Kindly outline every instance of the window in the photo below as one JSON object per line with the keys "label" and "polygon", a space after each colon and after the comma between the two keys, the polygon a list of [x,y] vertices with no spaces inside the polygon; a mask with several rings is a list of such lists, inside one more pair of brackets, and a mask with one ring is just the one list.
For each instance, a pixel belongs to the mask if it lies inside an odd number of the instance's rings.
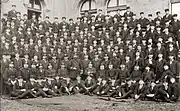
{"label": "window", "polygon": [[80,10],[81,14],[83,15],[85,11],[89,11],[92,15],[93,14],[97,12],[96,9],[96,4],[95,0],[86,0],[83,2],[82,3]]}
{"label": "window", "polygon": [[115,14],[117,9],[121,9],[122,13],[126,10],[126,0],[109,0],[107,3],[107,13],[110,15],[114,15]]}
{"label": "window", "polygon": [[109,0],[108,5],[108,7],[115,7],[123,5],[126,5],[126,0]]}
{"label": "window", "polygon": [[29,3],[28,8],[36,9],[37,10],[41,10],[41,5],[39,0],[29,0]]}

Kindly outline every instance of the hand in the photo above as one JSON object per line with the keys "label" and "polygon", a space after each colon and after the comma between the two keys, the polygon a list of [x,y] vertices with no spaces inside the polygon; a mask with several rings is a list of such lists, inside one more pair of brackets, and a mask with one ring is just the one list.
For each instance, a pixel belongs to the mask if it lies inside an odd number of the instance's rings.
{"label": "hand", "polygon": [[83,74],[83,70],[81,70],[80,73],[81,76]]}
{"label": "hand", "polygon": [[167,92],[166,96],[167,94],[167,98],[169,98],[169,94]]}
{"label": "hand", "polygon": [[97,85],[100,85],[100,82],[98,82]]}
{"label": "hand", "polygon": [[140,96],[136,94],[135,97],[135,99],[138,99]]}
{"label": "hand", "polygon": [[118,95],[119,95],[120,98],[122,95],[120,91]]}
{"label": "hand", "polygon": [[22,92],[23,90],[23,92],[27,90],[25,89],[21,89]]}
{"label": "hand", "polygon": [[73,91],[72,90],[73,87],[70,87],[69,90],[69,91]]}
{"label": "hand", "polygon": [[154,94],[147,94],[147,97],[154,97]]}
{"label": "hand", "polygon": [[77,90],[80,90],[79,87],[76,87]]}

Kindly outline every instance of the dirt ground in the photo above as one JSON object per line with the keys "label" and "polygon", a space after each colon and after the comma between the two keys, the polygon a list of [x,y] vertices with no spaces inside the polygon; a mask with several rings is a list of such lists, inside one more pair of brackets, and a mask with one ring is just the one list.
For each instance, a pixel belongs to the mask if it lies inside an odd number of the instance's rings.
{"label": "dirt ground", "polygon": [[126,100],[106,99],[94,96],[76,95],[72,96],[67,96],[52,98],[41,98],[31,99],[17,100],[13,100],[1,99],[1,111],[180,111],[180,101],[176,103],[160,103],[148,101],[139,101],[135,102],[131,99]]}

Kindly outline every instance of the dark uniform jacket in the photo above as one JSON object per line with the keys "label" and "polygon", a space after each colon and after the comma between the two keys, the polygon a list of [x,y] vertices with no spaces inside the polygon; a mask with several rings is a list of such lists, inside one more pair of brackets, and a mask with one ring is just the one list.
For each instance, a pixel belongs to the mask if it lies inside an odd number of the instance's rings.
{"label": "dark uniform jacket", "polygon": [[21,71],[21,75],[23,79],[24,80],[28,81],[30,78],[30,69],[28,68],[22,68]]}

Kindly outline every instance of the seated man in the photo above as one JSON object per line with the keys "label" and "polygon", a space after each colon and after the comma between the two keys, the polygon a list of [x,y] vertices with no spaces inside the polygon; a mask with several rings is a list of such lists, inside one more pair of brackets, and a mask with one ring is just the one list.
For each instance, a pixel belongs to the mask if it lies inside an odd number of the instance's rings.
{"label": "seated man", "polygon": [[170,85],[167,81],[167,80],[164,79],[162,82],[162,83],[159,87],[156,93],[155,94],[156,101],[157,101],[160,102],[158,101],[172,102],[170,99],[171,86]]}
{"label": "seated man", "polygon": [[108,95],[106,94],[108,93],[110,86],[109,88],[108,81],[104,79],[104,81],[103,79],[101,83],[97,88],[97,93],[96,94],[100,96]]}
{"label": "seated man", "polygon": [[73,81],[68,77],[66,78],[59,78],[59,82],[61,82],[58,84],[61,84],[60,91],[61,89],[62,94],[66,94],[71,95],[71,94],[73,90],[72,91],[73,87],[73,82],[75,81]]}
{"label": "seated man", "polygon": [[12,97],[15,97],[15,99],[25,99],[31,97],[32,98],[36,98],[37,97],[32,90],[30,86],[30,81],[26,81],[21,78],[19,78],[16,83],[15,85],[14,83],[15,86],[11,94]]}
{"label": "seated man", "polygon": [[52,91],[56,93],[56,95],[57,93],[59,97],[62,93],[60,87],[61,89],[61,84],[58,82],[59,78],[59,76],[56,76],[56,78],[55,76],[51,82],[51,87]]}
{"label": "seated man", "polygon": [[86,91],[86,94],[91,95],[96,88],[97,86],[97,84],[94,78],[93,77],[95,76],[91,75],[88,75],[87,78],[86,78],[84,83]]}
{"label": "seated man", "polygon": [[170,79],[170,85],[171,89],[169,93],[170,97],[171,102],[172,101],[176,101],[175,102],[179,99],[180,94],[179,96],[179,89],[178,91],[179,86],[178,88],[178,83],[177,83],[175,78],[173,77],[171,78]]}
{"label": "seated man", "polygon": [[121,83],[121,87],[119,87],[117,91],[118,91],[118,97],[115,98],[117,99],[121,99],[134,98],[135,83],[135,82],[137,82],[130,79],[125,80],[127,81],[122,81]]}
{"label": "seated man", "polygon": [[119,82],[118,80],[112,80],[114,79],[108,81],[109,88],[108,95],[108,96],[113,97],[117,96],[118,93],[117,92],[118,88],[120,87]]}
{"label": "seated man", "polygon": [[41,87],[44,92],[48,95],[53,96],[58,96],[58,94],[57,94],[53,91],[51,85],[53,84],[51,83],[52,79],[50,78],[46,78],[48,79],[43,79],[45,80],[41,82]]}
{"label": "seated man", "polygon": [[33,94],[34,92],[36,96],[39,97],[40,96],[50,98],[48,97],[53,97],[51,96],[46,94],[41,87],[39,83],[40,82],[42,81],[40,80],[35,80],[34,78],[30,78],[30,84],[32,88]]}
{"label": "seated man", "polygon": [[140,99],[144,100],[146,92],[147,87],[144,82],[144,81],[140,79],[138,83],[136,84],[135,89],[135,93],[134,91],[135,97],[135,101],[139,100]]}
{"label": "seated man", "polygon": [[77,75],[76,79],[78,80],[74,81],[73,80],[72,88],[71,92],[74,94],[87,92],[86,88],[85,87],[84,82],[79,75],[78,77]]}
{"label": "seated man", "polygon": [[155,100],[155,92],[156,94],[158,87],[158,83],[157,85],[153,79],[149,84],[149,85],[146,91],[146,98],[149,100]]}

